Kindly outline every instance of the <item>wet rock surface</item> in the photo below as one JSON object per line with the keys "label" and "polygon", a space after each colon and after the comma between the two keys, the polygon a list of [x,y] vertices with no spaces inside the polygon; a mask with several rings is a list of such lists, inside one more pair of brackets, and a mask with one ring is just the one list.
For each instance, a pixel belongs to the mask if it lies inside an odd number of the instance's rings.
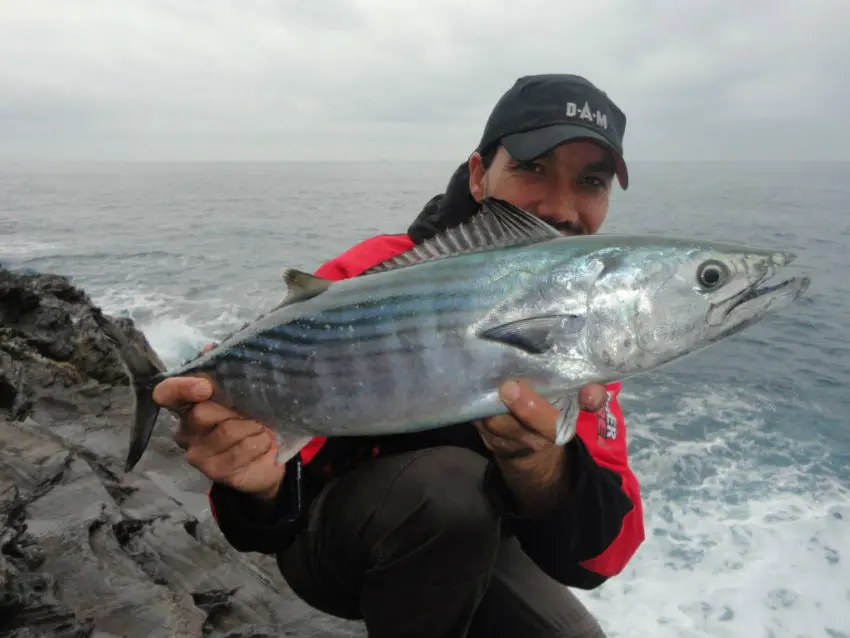
{"label": "wet rock surface", "polygon": [[[361,625],[326,616],[306,606],[288,588],[271,557],[237,552],[227,544],[211,517],[206,498],[209,481],[182,460],[182,451],[171,441],[172,418],[164,411],[144,459],[126,477],[122,472],[132,408],[128,382],[114,347],[92,318],[98,310],[85,293],[60,276],[14,273],[0,267],[0,636],[115,637],[194,636],[236,637],[287,636],[366,636]],[[133,339],[147,343],[129,319],[109,319]]]}

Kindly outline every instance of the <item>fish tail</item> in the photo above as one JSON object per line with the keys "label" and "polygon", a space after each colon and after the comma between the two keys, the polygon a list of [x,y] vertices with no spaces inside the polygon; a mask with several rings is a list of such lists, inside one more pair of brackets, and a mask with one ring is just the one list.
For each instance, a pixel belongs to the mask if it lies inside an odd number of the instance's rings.
{"label": "fish tail", "polygon": [[134,408],[134,419],[130,443],[124,469],[125,473],[131,471],[141,458],[148,445],[160,412],[160,406],[153,400],[153,390],[158,382],[161,370],[154,373],[137,376],[131,375],[131,386],[133,390]]}
{"label": "fish tail", "polygon": [[114,323],[105,317],[98,310],[93,313],[95,320],[105,335],[118,349],[118,357],[129,379],[134,403],[134,415],[129,448],[124,471],[129,472],[140,460],[150,440],[161,408],[153,399],[153,391],[158,382],[164,378],[166,367],[146,342],[133,343]]}

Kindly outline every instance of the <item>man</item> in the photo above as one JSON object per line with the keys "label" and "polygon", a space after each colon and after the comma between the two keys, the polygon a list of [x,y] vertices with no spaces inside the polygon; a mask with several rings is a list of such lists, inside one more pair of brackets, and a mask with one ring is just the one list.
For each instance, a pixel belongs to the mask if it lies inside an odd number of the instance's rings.
{"label": "man", "polygon": [[[540,433],[551,432],[558,412],[525,384],[506,381],[500,393],[511,414],[422,433],[376,437],[315,439],[282,467],[274,462],[277,448],[270,430],[209,401],[210,385],[196,379],[170,379],[156,388],[155,400],[175,410],[182,404],[197,402],[175,435],[189,462],[214,481],[210,494],[211,506],[224,536],[239,550],[275,554],[282,573],[294,591],[313,607],[344,618],[363,619],[371,636],[601,636],[601,628],[565,586],[592,589],[622,570],[644,538],[641,501],[637,482],[627,463],[625,426],[617,399],[619,384],[583,388],[576,436],[564,447],[556,446]],[[316,275],[337,280],[353,276],[468,218],[485,195],[505,199],[545,219],[566,234],[594,234],[605,220],[614,176],[625,189],[629,181],[621,147],[626,117],[599,89],[578,76],[544,75],[521,78],[498,102],[488,120],[479,147],[453,175],[445,193],[432,199],[405,234],[370,238],[322,266]]]}

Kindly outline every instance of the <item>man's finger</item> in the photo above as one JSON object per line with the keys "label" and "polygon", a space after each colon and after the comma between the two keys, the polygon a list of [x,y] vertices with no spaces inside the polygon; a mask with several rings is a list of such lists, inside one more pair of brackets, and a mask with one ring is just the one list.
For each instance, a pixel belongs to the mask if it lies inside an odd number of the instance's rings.
{"label": "man's finger", "polygon": [[205,401],[197,404],[186,404],[186,409],[180,412],[179,425],[173,436],[175,441],[182,449],[186,450],[189,444],[200,438],[207,436],[216,430],[218,425],[229,420],[242,420],[238,414],[221,405],[211,401]]}
{"label": "man's finger", "polygon": [[162,381],[154,388],[153,399],[156,403],[165,408],[176,411],[181,411],[187,404],[196,403],[207,400],[212,396],[213,390],[212,384],[208,380],[195,377],[174,377]]}
{"label": "man's finger", "polygon": [[512,414],[495,416],[477,423],[477,427],[487,443],[510,451],[523,448],[540,451],[552,443],[535,431],[528,428]]}
{"label": "man's finger", "polygon": [[219,404],[212,401],[205,401],[194,406],[184,419],[185,423],[192,432],[200,434],[205,434],[218,424],[231,419],[243,419],[239,414]]}
{"label": "man's finger", "polygon": [[275,464],[278,448],[273,443],[266,452],[250,463],[239,468],[230,478],[229,482],[235,489],[242,489],[246,486],[262,484],[267,485],[271,484],[271,489],[264,492],[251,492],[255,495],[265,499],[273,499],[277,493],[285,471],[283,466]]}
{"label": "man's finger", "polygon": [[245,466],[266,454],[273,445],[273,440],[263,431],[262,433],[246,438],[224,452],[215,456],[200,460],[192,459],[190,463],[194,460],[196,466],[206,475],[214,480],[227,480]]}
{"label": "man's finger", "polygon": [[500,397],[505,404],[521,424],[550,441],[554,441],[556,437],[555,431],[558,415],[557,409],[531,389],[527,383],[523,382],[508,381],[500,387]]}
{"label": "man's finger", "polygon": [[205,456],[214,456],[225,452],[245,439],[265,432],[267,428],[262,424],[256,421],[239,419],[229,419],[221,422],[211,431],[198,439],[197,446],[199,453]]}

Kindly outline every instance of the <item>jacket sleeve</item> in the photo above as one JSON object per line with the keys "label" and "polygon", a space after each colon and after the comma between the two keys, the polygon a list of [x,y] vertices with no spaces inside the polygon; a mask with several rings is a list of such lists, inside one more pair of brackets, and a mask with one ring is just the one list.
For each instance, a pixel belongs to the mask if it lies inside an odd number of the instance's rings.
{"label": "jacket sleeve", "polygon": [[238,551],[272,554],[289,545],[295,536],[305,513],[302,479],[301,457],[297,455],[286,462],[284,477],[274,502],[264,507],[252,496],[220,483],[213,483],[209,493],[209,503],[215,521],[228,542]]}
{"label": "jacket sleeve", "polygon": [[[512,526],[523,549],[550,576],[565,585],[585,589],[595,588],[622,571],[645,538],[642,505],[638,481],[628,464],[625,421],[617,398],[620,383],[608,386],[608,406],[597,413],[582,412],[577,423],[577,435],[564,449],[569,456],[570,488],[563,506],[544,519],[513,518]],[[501,481],[497,468],[492,463],[486,480],[502,484],[497,489],[503,492],[507,489]]]}

